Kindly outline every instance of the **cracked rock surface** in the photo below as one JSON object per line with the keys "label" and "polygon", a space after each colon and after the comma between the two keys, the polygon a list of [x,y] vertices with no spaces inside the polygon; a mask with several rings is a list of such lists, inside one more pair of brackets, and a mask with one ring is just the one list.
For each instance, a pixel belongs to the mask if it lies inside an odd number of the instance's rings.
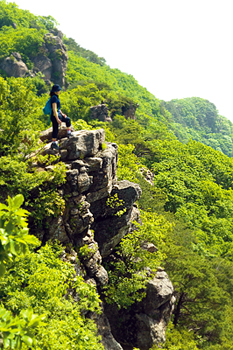
{"label": "cracked rock surface", "polygon": [[[96,287],[108,284],[108,274],[102,264],[102,260],[110,255],[114,248],[126,234],[135,229],[133,221],[140,222],[140,214],[135,202],[141,197],[141,189],[139,185],[128,181],[117,181],[117,163],[118,157],[116,144],[105,142],[105,133],[103,129],[74,131],[71,138],[66,138],[66,129],[63,124],[60,130],[59,152],[51,149],[51,128],[41,133],[41,140],[47,142],[41,151],[41,155],[59,155],[57,161],[62,161],[66,168],[66,182],[56,190],[65,202],[65,208],[62,215],[48,219],[40,230],[31,227],[31,231],[44,243],[49,240],[57,240],[67,247],[71,247],[74,252],[74,261],[77,257],[79,262],[75,264],[76,273],[82,273],[87,283],[93,283]],[[113,305],[102,305],[103,311],[102,315],[93,316],[97,324],[99,333],[102,337],[102,342],[106,350],[133,350],[134,346],[142,350],[149,350],[155,343],[159,343],[165,339],[165,331],[174,305],[173,287],[165,271],[159,269],[155,277],[151,279],[147,286],[146,297],[139,303],[135,304],[128,310],[119,310]],[[117,197],[121,204],[120,206],[109,205],[108,199]],[[156,247],[149,242],[143,247],[152,253],[157,251]],[[40,171],[52,171],[54,166],[48,166],[43,168],[38,164]],[[121,216],[116,215],[119,210],[123,210]],[[73,295],[75,301],[79,297]]]}

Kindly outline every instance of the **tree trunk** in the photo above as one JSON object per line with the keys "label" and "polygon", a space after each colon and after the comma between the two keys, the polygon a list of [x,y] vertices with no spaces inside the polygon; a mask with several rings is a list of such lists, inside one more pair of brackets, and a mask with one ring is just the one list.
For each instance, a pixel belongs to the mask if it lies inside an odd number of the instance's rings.
{"label": "tree trunk", "polygon": [[184,293],[182,292],[180,296],[176,307],[174,313],[174,320],[173,322],[175,327],[177,326],[179,318],[182,305],[183,301]]}

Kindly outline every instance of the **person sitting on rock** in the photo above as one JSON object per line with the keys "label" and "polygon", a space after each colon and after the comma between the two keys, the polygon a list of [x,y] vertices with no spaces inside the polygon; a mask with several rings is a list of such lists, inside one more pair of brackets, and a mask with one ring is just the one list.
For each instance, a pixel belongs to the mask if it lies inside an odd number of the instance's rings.
{"label": "person sitting on rock", "polygon": [[52,110],[51,115],[51,119],[53,128],[52,135],[52,143],[51,148],[59,151],[59,147],[57,143],[58,129],[59,125],[63,122],[67,123],[66,124],[67,130],[67,137],[68,137],[72,136],[71,131],[71,121],[69,117],[62,112],[60,108],[61,106],[60,99],[59,101],[59,96],[62,90],[60,86],[56,84],[54,84],[50,93]]}

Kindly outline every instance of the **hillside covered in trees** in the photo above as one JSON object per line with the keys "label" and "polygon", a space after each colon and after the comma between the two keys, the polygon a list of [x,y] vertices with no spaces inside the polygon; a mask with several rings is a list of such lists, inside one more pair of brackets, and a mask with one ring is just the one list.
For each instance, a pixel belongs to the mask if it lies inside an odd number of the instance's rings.
{"label": "hillside covered in trees", "polygon": [[[4,70],[0,70],[0,190],[0,296],[1,300],[0,317],[0,337],[5,339],[4,349],[102,349],[93,320],[87,317],[88,312],[100,312],[99,294],[106,303],[115,304],[119,309],[130,308],[143,297],[143,292],[149,278],[145,273],[138,277],[143,269],[161,266],[168,274],[174,286],[176,301],[172,317],[167,330],[165,344],[155,345],[151,349],[182,350],[228,350],[233,348],[233,166],[233,124],[218,113],[214,104],[204,99],[195,97],[167,102],[159,100],[144,88],[130,75],[109,67],[103,58],[92,52],[82,48],[71,38],[64,36],[63,42],[67,49],[68,58],[64,89],[61,94],[62,111],[71,117],[75,130],[92,130],[100,128],[105,130],[106,142],[117,143],[119,157],[117,174],[118,180],[127,180],[140,184],[142,195],[138,202],[143,226],[123,239],[114,250],[113,256],[119,260],[104,259],[103,263],[109,275],[109,284],[97,292],[81,278],[75,281],[70,264],[59,259],[64,249],[56,241],[42,246],[38,239],[28,234],[26,216],[39,232],[42,221],[62,213],[64,204],[56,188],[64,182],[65,168],[60,161],[55,166],[53,176],[48,172],[37,172],[32,163],[40,162],[49,166],[55,162],[54,158],[45,159],[38,153],[42,146],[39,142],[40,132],[48,128],[48,117],[43,115],[42,109],[47,100],[50,89],[40,71],[20,77],[9,76]],[[15,51],[20,54],[29,71],[33,69],[34,58],[43,51],[44,35],[56,28],[56,20],[51,17],[39,17],[18,8],[15,4],[0,0],[0,66],[8,56],[13,61]],[[103,122],[90,117],[90,107],[105,103],[112,122]],[[159,250],[157,254],[145,254],[141,248],[145,240],[153,242]],[[66,291],[73,284],[80,297],[78,304],[65,297]],[[137,112],[128,119],[127,112],[132,108]],[[153,185],[144,179],[149,172],[153,181]],[[37,199],[33,198],[32,193],[37,193]]]}

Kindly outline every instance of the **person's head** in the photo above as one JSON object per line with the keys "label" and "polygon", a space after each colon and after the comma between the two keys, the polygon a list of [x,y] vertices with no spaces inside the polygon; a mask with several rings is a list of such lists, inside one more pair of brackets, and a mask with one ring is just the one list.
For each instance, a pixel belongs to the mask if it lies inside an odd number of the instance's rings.
{"label": "person's head", "polygon": [[50,96],[53,96],[55,94],[59,95],[62,89],[58,84],[54,84],[52,87],[52,89],[50,93]]}

